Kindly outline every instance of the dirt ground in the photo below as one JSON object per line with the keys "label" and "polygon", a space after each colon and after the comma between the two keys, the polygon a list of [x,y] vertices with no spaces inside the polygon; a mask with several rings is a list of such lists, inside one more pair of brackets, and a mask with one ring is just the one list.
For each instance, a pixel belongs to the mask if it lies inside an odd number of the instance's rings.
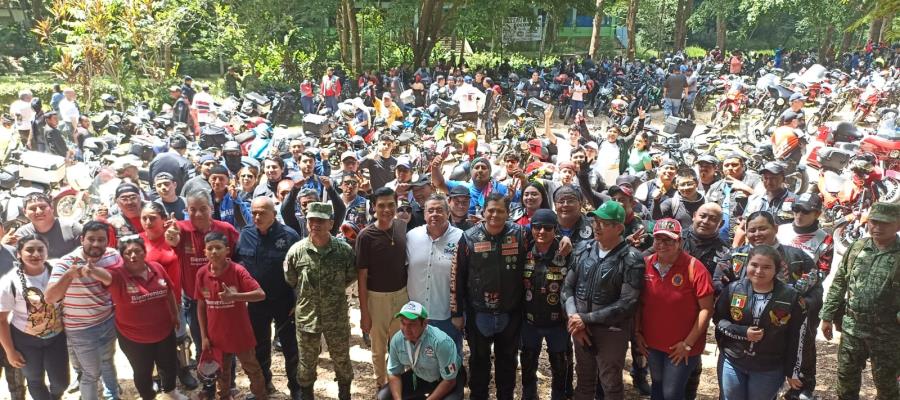
{"label": "dirt ground", "polygon": [[[373,399],[377,389],[374,381],[370,350],[363,348],[362,334],[359,328],[359,311],[351,289],[347,291],[352,305],[350,313],[351,329],[350,356],[353,364],[355,377],[352,388],[352,399]],[[821,399],[836,399],[835,391],[836,383],[838,333],[836,338],[829,343],[819,334],[817,341],[818,383],[815,394]],[[712,328],[707,334],[707,343],[702,357],[703,373],[697,399],[718,399],[716,366],[716,360],[719,353],[714,341]],[[323,341],[323,354],[319,357],[318,378],[315,387],[317,399],[337,399],[338,388],[334,378],[333,367]],[[122,399],[138,399],[131,377],[132,371],[122,352],[118,351],[116,355],[116,366],[118,371],[119,383],[123,390]],[[289,399],[283,356],[276,352],[273,357],[273,381],[279,393],[275,393],[271,398],[276,400]],[[550,388],[549,363],[543,353],[538,375],[540,398],[549,398]],[[875,398],[874,384],[871,378],[871,370],[868,366],[863,373],[863,387],[859,398]],[[637,399],[642,398],[630,383],[630,356],[622,375],[625,382],[627,399]],[[241,399],[249,393],[249,383],[245,375],[239,371],[237,385],[243,391],[236,399]],[[661,111],[653,110],[650,115],[652,125],[661,128],[664,119]],[[566,127],[558,122],[554,122],[554,131],[564,135]],[[698,126],[708,121],[709,113],[704,113],[699,116]],[[66,394],[64,399],[69,400],[79,399],[77,394]],[[5,385],[0,392],[0,399],[4,398]],[[830,284],[831,276],[825,281],[826,289]],[[196,398],[197,394],[192,392],[192,398]]]}

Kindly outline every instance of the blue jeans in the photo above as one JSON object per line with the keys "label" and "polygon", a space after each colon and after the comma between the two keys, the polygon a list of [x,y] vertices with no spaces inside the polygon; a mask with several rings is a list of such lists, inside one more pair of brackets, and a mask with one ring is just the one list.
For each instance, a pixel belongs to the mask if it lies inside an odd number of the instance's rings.
{"label": "blue jeans", "polygon": [[315,113],[314,98],[312,97],[303,96],[300,98],[301,106],[302,110],[307,114]]}
{"label": "blue jeans", "polygon": [[679,114],[682,101],[681,99],[677,99],[665,98],[663,104],[663,110],[666,117]]}
{"label": "blue jeans", "polygon": [[583,99],[582,101],[571,100],[570,103],[570,109],[567,118],[570,117],[575,117],[578,111],[582,110],[584,107],[584,103]]}
{"label": "blue jeans", "polygon": [[91,327],[85,329],[66,332],[68,344],[82,368],[82,374],[80,384],[80,392],[83,400],[97,400],[97,385],[101,377],[105,384],[104,398],[118,398],[118,389],[116,372],[114,362],[116,339],[116,333],[114,318],[110,317],[108,320]]}
{"label": "blue jeans", "polygon": [[328,96],[324,97],[325,106],[327,107],[333,112],[337,111],[338,107],[338,103],[337,98],[336,96]]}
{"label": "blue jeans", "polygon": [[724,400],[742,400],[773,399],[785,382],[784,372],[780,369],[762,372],[756,371],[748,371],[732,364],[728,358],[722,355],[723,360],[721,377],[722,395]]}
{"label": "blue jeans", "polygon": [[681,363],[674,365],[668,357],[668,353],[653,349],[648,349],[648,364],[652,381],[651,388],[651,399],[656,400],[680,400],[684,399],[686,386],[690,376],[700,361],[700,355],[688,357],[687,364]]}
{"label": "blue jeans", "polygon": [[456,345],[457,351],[462,357],[462,352],[463,348],[462,344],[463,338],[463,333],[452,324],[452,318],[449,319],[441,320],[428,320],[428,324],[435,327],[439,329],[445,333],[453,340]]}

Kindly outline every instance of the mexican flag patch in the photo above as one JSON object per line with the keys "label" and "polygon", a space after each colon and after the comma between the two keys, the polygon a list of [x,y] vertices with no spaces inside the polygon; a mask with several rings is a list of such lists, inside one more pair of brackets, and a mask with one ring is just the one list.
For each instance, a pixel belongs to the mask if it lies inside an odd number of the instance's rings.
{"label": "mexican flag patch", "polygon": [[747,299],[747,295],[737,294],[732,294],[731,303],[731,307],[744,308],[746,304]]}

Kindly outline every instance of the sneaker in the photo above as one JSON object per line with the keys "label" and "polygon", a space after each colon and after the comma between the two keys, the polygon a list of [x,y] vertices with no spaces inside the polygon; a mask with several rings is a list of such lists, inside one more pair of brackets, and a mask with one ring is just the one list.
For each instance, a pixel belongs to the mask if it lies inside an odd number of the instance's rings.
{"label": "sneaker", "polygon": [[176,389],[171,391],[163,393],[161,396],[161,400],[189,400],[189,398]]}

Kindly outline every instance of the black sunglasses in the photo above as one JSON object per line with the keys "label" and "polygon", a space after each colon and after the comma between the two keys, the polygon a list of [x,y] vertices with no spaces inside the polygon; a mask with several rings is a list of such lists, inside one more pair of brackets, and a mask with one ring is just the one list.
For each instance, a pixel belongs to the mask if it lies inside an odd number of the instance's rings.
{"label": "black sunglasses", "polygon": [[531,226],[533,230],[538,231],[554,231],[556,226],[552,224],[532,224]]}

